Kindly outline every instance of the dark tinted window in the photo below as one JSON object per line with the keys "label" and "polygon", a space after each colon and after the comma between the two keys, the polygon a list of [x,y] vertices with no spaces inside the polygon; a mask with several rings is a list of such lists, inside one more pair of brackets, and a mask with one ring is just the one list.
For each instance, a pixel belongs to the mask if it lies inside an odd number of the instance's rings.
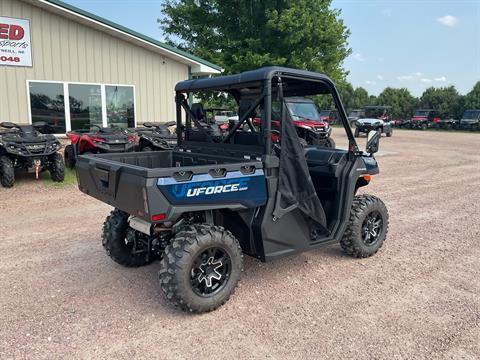
{"label": "dark tinted window", "polygon": [[71,130],[88,129],[93,125],[102,126],[102,114],[101,87],[98,85],[91,85],[69,84],[69,94],[70,108]]}
{"label": "dark tinted window", "polygon": [[107,121],[108,125],[113,125],[124,128],[130,127],[134,127],[134,96],[132,87],[120,86],[105,86],[106,95]]}
{"label": "dark tinted window", "polygon": [[63,84],[51,83],[31,82],[29,85],[32,123],[39,121],[44,121],[51,125],[53,133],[63,133],[66,131],[65,122],[65,114],[64,99]]}

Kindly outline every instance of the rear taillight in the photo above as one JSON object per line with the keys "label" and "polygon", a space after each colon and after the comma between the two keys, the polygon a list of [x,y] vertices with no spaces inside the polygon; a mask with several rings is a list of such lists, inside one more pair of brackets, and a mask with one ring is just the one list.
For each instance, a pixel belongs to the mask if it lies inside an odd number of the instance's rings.
{"label": "rear taillight", "polygon": [[136,141],[136,137],[132,135],[129,135],[128,138],[128,142],[131,143],[132,143]]}
{"label": "rear taillight", "polygon": [[92,141],[97,142],[106,142],[106,140],[100,137],[92,137],[92,139],[91,137]]}
{"label": "rear taillight", "polygon": [[161,214],[152,215],[151,218],[152,222],[161,221],[167,218],[166,214],[163,213]]}
{"label": "rear taillight", "polygon": [[438,118],[434,118],[433,121],[435,123],[437,123],[441,120]]}

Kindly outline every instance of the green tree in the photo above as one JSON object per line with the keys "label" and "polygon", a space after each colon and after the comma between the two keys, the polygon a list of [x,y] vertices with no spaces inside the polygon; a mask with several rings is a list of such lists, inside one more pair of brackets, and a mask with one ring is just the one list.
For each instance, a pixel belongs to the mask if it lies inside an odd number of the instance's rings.
{"label": "green tree", "polygon": [[425,90],[420,99],[420,107],[426,108],[430,108],[434,109],[438,111],[441,117],[445,118],[452,117],[456,118],[460,117],[463,111],[463,101],[462,97],[455,88],[453,85],[448,87],[437,88],[431,87]]}
{"label": "green tree", "polygon": [[417,99],[405,88],[395,88],[387,87],[379,94],[376,100],[376,105],[381,105],[392,106],[392,116],[396,119],[403,119],[411,117],[415,108],[417,103]]}
{"label": "green tree", "polygon": [[267,65],[287,66],[325,73],[337,81],[343,80],[346,75],[341,63],[350,53],[347,42],[350,32],[339,17],[340,10],[330,8],[331,0],[246,0],[232,1],[210,0],[166,0],[162,6],[163,18],[158,20],[169,43],[219,65],[224,68],[226,74],[244,71]]}
{"label": "green tree", "polygon": [[480,109],[480,81],[478,81],[474,86],[472,90],[464,97],[464,109]]}

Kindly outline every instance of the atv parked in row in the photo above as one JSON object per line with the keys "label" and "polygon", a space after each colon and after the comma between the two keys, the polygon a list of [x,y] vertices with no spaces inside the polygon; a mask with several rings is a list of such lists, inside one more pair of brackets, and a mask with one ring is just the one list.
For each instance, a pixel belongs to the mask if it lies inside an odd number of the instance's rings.
{"label": "atv parked in row", "polygon": [[414,114],[409,123],[409,128],[413,129],[417,129],[426,130],[435,126],[435,124],[439,122],[440,118],[438,112],[433,109],[418,109]]}
{"label": "atv parked in row", "polygon": [[138,137],[138,151],[150,151],[165,150],[172,149],[176,144],[177,136],[171,132],[169,128],[177,124],[174,120],[163,124],[156,124],[148,122],[143,123],[144,128],[137,128],[136,133]]}
{"label": "atv parked in row", "polygon": [[54,135],[40,133],[37,129],[42,129],[49,125],[44,122],[36,122],[31,125],[21,125],[9,122],[1,122],[0,126],[10,131],[2,131],[0,134],[0,181],[3,187],[13,187],[15,180],[15,169],[24,169],[35,174],[37,180],[41,171],[49,170],[52,181],[59,182],[64,181],[64,162],[62,156],[57,152],[61,147],[60,142],[56,139]]}
{"label": "atv parked in row", "polygon": [[[142,266],[160,258],[159,283],[169,302],[185,311],[199,313],[214,310],[226,302],[237,287],[243,267],[243,253],[264,261],[269,261],[338,242],[346,254],[359,258],[372,257],[381,247],[388,232],[388,214],[386,206],[378,197],[364,194],[357,195],[358,188],[367,186],[372,176],[379,173],[378,165],[373,155],[378,149],[380,136],[375,130],[369,133],[366,151],[359,150],[333,82],[325,75],[307,71],[278,67],[266,67],[236,75],[181,81],[176,86],[176,105],[178,146],[173,150],[119,154],[102,154],[78,157],[77,174],[81,191],[115,207],[104,223],[102,241],[107,253],[115,262],[128,267]],[[348,150],[314,146],[302,147],[287,102],[292,96],[332,95],[348,140]],[[239,113],[239,120],[219,142],[215,142],[200,125],[201,115],[188,104],[188,97],[200,98],[205,92],[231,95],[243,109]],[[279,142],[272,142],[272,102],[280,104]],[[253,127],[246,131],[242,127],[257,112],[261,112],[260,129]]]}
{"label": "atv parked in row", "polygon": [[381,135],[381,133],[385,133],[387,137],[391,137],[393,134],[393,128],[391,122],[391,106],[365,106],[365,114],[364,118],[356,120],[355,125],[355,137],[359,137],[361,133],[367,134],[371,131],[378,131]]}
{"label": "atv parked in row", "polygon": [[70,168],[74,168],[79,155],[87,154],[113,153],[134,151],[135,147],[136,137],[125,132],[125,130],[118,128],[106,128],[93,125],[90,130],[81,130],[69,131],[67,135],[72,143],[65,147],[64,156],[66,166]]}
{"label": "atv parked in row", "polygon": [[458,124],[456,124],[456,128],[458,129],[475,130],[480,130],[480,109],[469,109],[464,112]]}

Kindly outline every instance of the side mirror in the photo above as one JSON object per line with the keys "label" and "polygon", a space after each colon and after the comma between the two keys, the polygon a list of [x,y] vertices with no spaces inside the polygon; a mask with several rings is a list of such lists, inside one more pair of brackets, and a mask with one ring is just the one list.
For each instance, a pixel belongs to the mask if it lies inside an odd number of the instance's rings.
{"label": "side mirror", "polygon": [[377,152],[378,152],[381,133],[378,131],[373,131],[373,130],[368,133],[366,147],[366,153],[370,154],[371,155]]}

